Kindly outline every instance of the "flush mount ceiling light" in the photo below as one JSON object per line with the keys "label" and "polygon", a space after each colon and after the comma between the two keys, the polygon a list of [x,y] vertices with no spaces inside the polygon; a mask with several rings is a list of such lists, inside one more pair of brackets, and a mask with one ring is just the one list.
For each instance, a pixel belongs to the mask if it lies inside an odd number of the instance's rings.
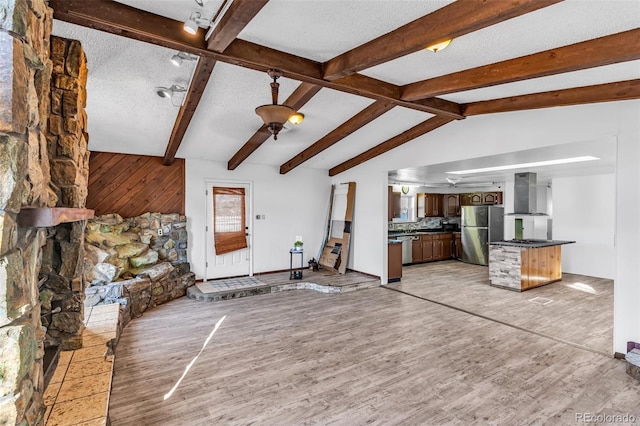
{"label": "flush mount ceiling light", "polygon": [[430,44],[431,45],[426,46],[426,49],[431,51],[435,53],[436,52],[444,49],[451,43],[452,39],[449,39],[442,41]]}
{"label": "flush mount ceiling light", "polygon": [[157,87],[156,90],[157,95],[163,98],[172,98],[175,93],[186,92],[186,88],[182,86],[178,85],[172,85],[172,86],[168,88],[164,87]]}
{"label": "flush mount ceiling light", "polygon": [[263,105],[256,108],[255,111],[262,119],[267,128],[274,136],[274,140],[277,140],[277,135],[282,129],[285,122],[288,121],[294,124],[299,124],[304,120],[304,115],[294,110],[290,107],[285,105],[278,105],[278,98],[279,84],[276,80],[283,75],[282,71],[277,69],[268,69],[267,74],[274,80],[271,84],[272,104]]}
{"label": "flush mount ceiling light", "polygon": [[190,34],[195,35],[197,32],[200,25],[210,26],[211,21],[207,19],[202,17],[201,13],[199,11],[195,11],[191,13],[190,17],[184,24],[184,31]]}
{"label": "flush mount ceiling light", "polygon": [[175,66],[180,67],[183,61],[193,61],[197,59],[198,57],[194,55],[189,54],[185,52],[178,52],[172,56],[170,60]]}
{"label": "flush mount ceiling light", "polygon": [[574,157],[561,159],[543,161],[526,163],[515,164],[482,168],[447,172],[445,173],[456,174],[468,174],[488,172],[507,170],[524,168],[533,167],[537,167],[555,165],[572,163],[588,161],[599,160],[599,158],[591,156],[582,156],[578,157]]}
{"label": "flush mount ceiling light", "polygon": [[447,182],[451,184],[455,185],[461,181],[463,179],[460,177],[456,177],[458,176],[452,177],[450,176],[446,178]]}

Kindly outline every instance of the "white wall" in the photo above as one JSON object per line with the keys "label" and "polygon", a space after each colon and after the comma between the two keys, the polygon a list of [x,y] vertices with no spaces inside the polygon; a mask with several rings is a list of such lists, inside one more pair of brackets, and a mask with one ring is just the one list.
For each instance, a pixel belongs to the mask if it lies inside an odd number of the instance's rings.
{"label": "white wall", "polygon": [[571,240],[577,243],[562,246],[562,264],[563,272],[613,279],[615,275],[615,247],[614,243],[615,227],[615,174],[560,178],[553,179],[553,235],[555,240]]}
{"label": "white wall", "polygon": [[640,101],[624,101],[470,117],[449,124],[333,178],[334,182],[353,181],[357,183],[357,191],[353,253],[349,266],[353,269],[386,277],[386,245],[387,171],[407,167],[427,165],[573,142],[588,141],[614,136],[618,136],[618,168],[616,180],[616,262],[614,339],[616,351],[624,353],[626,340],[640,341],[640,284],[638,284],[640,251],[640,173]]}
{"label": "white wall", "polygon": [[[304,236],[304,265],[310,259],[317,256],[325,232],[331,182],[325,170],[317,170],[300,167],[286,175],[279,175],[279,167],[243,164],[234,171],[227,171],[227,163],[187,159],[186,164],[186,199],[185,208],[188,221],[189,243],[188,256],[192,269],[198,280],[205,276],[205,217],[206,213],[205,180],[249,181],[253,183],[253,215],[252,220],[254,273],[289,269],[289,251],[297,235]],[[266,220],[255,220],[256,214],[265,214]]]}
{"label": "white wall", "polygon": [[628,108],[615,108],[619,123],[616,183],[616,275],[614,282],[614,350],[625,354],[627,341],[640,342],[640,228],[639,224],[640,214],[640,102],[636,101]]}

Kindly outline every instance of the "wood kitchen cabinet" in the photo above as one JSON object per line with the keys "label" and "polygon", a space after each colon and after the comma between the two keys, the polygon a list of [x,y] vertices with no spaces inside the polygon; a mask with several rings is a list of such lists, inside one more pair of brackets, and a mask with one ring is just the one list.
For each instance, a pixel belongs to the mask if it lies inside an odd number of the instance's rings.
{"label": "wood kitchen cabinet", "polygon": [[502,200],[502,192],[484,192],[483,195],[483,204],[486,205],[500,205],[503,203]]}
{"label": "wood kitchen cabinet", "polygon": [[429,261],[433,260],[433,239],[431,235],[422,234],[417,236],[417,239],[412,240],[412,263],[417,263]]}
{"label": "wood kitchen cabinet", "polygon": [[388,221],[392,221],[393,217],[400,217],[401,213],[401,192],[393,192],[392,186],[388,186]]}
{"label": "wood kitchen cabinet", "polygon": [[460,194],[443,194],[444,217],[453,217],[460,216]]}
{"label": "wood kitchen cabinet", "polygon": [[453,234],[454,246],[454,250],[453,257],[459,260],[462,256],[462,249],[461,234],[459,233],[455,233],[457,234]]}
{"label": "wood kitchen cabinet", "polygon": [[433,260],[441,260],[450,259],[452,256],[452,250],[453,252],[452,243],[453,241],[452,234],[438,234],[433,236],[433,241],[432,245],[433,249]]}
{"label": "wood kitchen cabinet", "polygon": [[423,256],[422,243],[421,238],[416,239],[412,240],[412,263],[416,263],[423,262]]}
{"label": "wood kitchen cabinet", "polygon": [[417,193],[417,217],[444,217],[443,200],[443,194],[427,193]]}
{"label": "wood kitchen cabinet", "polygon": [[[433,234],[422,234],[412,241],[412,263],[417,263],[450,259],[456,257],[457,243],[461,247],[460,241],[460,234],[442,233],[437,233]],[[461,256],[461,248],[459,252]]]}
{"label": "wood kitchen cabinet", "polygon": [[496,191],[494,192],[488,192],[466,193],[460,194],[460,204],[463,206],[486,205],[498,205],[503,203],[503,193],[500,191]]}
{"label": "wood kitchen cabinet", "polygon": [[402,243],[388,243],[388,283],[400,281],[402,277]]}

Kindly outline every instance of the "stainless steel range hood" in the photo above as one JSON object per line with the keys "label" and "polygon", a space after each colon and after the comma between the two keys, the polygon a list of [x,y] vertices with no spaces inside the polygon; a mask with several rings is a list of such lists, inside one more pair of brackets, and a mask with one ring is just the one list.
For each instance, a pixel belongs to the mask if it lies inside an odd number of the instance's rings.
{"label": "stainless steel range hood", "polygon": [[516,173],[514,176],[514,212],[510,215],[524,215],[547,216],[547,214],[537,212],[537,177],[536,173],[526,172],[524,173]]}

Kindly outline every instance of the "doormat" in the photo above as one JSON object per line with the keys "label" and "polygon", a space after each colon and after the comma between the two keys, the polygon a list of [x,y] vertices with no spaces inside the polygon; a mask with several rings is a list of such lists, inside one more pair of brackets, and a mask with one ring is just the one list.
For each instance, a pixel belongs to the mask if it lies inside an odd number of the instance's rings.
{"label": "doormat", "polygon": [[208,281],[207,282],[197,283],[196,286],[203,294],[217,292],[238,290],[265,285],[265,284],[254,277],[239,277],[237,278],[232,278]]}
{"label": "doormat", "polygon": [[541,305],[545,305],[553,302],[553,300],[551,299],[540,297],[536,297],[527,301]]}

